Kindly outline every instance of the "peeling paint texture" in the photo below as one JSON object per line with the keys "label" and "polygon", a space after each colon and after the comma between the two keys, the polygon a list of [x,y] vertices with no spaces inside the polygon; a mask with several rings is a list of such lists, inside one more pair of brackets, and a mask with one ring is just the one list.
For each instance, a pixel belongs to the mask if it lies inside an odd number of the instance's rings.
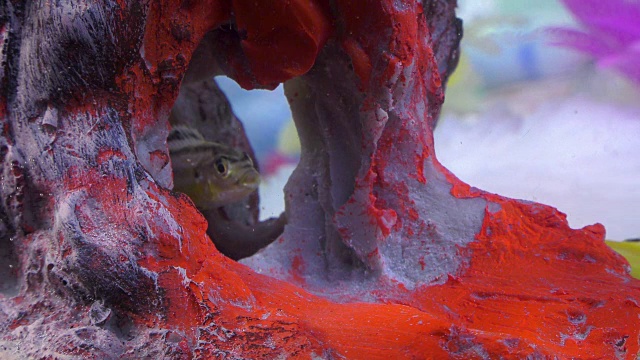
{"label": "peeling paint texture", "polygon": [[[604,244],[605,229],[599,224],[571,230],[564,214],[548,206],[505,198],[465,185],[437,161],[432,133],[444,96],[444,83],[456,65],[462,23],[454,17],[455,0],[399,1],[395,0],[187,1],[172,0],[30,1],[0,1],[0,358],[89,359],[284,359],[499,359],[586,358],[635,359],[640,349],[640,281],[630,278],[628,264]],[[220,73],[227,74],[245,88],[272,88],[283,82],[302,144],[301,161],[285,188],[287,225],[281,237],[263,250],[239,263],[220,254],[207,233],[207,221],[186,196],[171,191],[172,177],[166,145],[170,114],[181,87]],[[255,198],[245,216],[255,217],[258,204]]]}

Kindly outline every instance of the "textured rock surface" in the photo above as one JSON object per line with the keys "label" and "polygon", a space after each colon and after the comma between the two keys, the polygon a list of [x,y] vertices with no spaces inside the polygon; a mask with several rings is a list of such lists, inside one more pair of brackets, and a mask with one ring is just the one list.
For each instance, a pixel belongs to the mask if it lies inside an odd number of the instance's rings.
{"label": "textured rock surface", "polygon": [[[436,161],[431,130],[443,99],[442,81],[456,60],[458,23],[453,14],[453,1],[401,2],[380,0],[361,3],[293,1],[275,5],[267,1],[196,2],[163,0],[147,3],[128,1],[71,5],[41,1],[0,3],[0,46],[2,55],[0,106],[2,164],[0,338],[0,357],[157,358],[461,358],[562,358],[581,357],[635,359],[639,349],[640,283],[629,276],[627,263],[604,244],[601,225],[571,230],[562,214],[550,207],[490,195],[460,182]],[[285,189],[290,222],[282,238],[242,266],[219,254],[205,233],[207,223],[184,196],[170,192],[171,174],[165,143],[170,109],[192,52],[206,32],[218,67],[247,87],[285,83],[302,143],[302,161]]]}

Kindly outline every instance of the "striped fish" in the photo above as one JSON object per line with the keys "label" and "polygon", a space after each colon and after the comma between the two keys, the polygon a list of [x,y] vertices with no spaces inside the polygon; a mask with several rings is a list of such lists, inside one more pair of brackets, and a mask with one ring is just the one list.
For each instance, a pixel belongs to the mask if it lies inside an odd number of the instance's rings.
{"label": "striped fish", "polygon": [[199,209],[208,209],[223,206],[241,200],[256,190],[260,182],[260,177],[248,154],[228,146],[219,143],[208,141],[197,130],[183,126],[176,126],[171,131],[167,139],[174,175],[174,190],[187,194]]}

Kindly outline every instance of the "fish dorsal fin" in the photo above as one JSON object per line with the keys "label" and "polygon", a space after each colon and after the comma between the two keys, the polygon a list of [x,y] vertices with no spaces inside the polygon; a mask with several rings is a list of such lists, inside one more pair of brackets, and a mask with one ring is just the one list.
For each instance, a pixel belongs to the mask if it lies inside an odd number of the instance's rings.
{"label": "fish dorsal fin", "polygon": [[172,160],[174,168],[191,167],[195,167],[199,166],[207,161],[211,161],[216,155],[224,155],[228,156],[234,153],[233,149],[219,143],[207,141],[198,130],[185,126],[176,126],[170,132],[167,139],[167,143]]}
{"label": "fish dorsal fin", "polygon": [[170,144],[182,141],[199,142],[205,141],[203,135],[196,129],[182,125],[178,125],[173,127],[170,132],[167,139],[168,143]]}
{"label": "fish dorsal fin", "polygon": [[168,147],[170,152],[180,152],[187,151],[190,149],[201,148],[209,143],[198,130],[190,127],[180,125],[172,128],[167,138]]}

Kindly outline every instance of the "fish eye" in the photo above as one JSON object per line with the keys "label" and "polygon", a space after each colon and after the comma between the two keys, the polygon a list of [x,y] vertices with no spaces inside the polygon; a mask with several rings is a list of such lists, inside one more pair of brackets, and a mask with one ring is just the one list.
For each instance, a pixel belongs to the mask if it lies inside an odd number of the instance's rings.
{"label": "fish eye", "polygon": [[216,160],[215,164],[214,164],[216,169],[220,175],[225,176],[226,176],[228,171],[227,164],[225,160],[221,158],[221,159]]}

